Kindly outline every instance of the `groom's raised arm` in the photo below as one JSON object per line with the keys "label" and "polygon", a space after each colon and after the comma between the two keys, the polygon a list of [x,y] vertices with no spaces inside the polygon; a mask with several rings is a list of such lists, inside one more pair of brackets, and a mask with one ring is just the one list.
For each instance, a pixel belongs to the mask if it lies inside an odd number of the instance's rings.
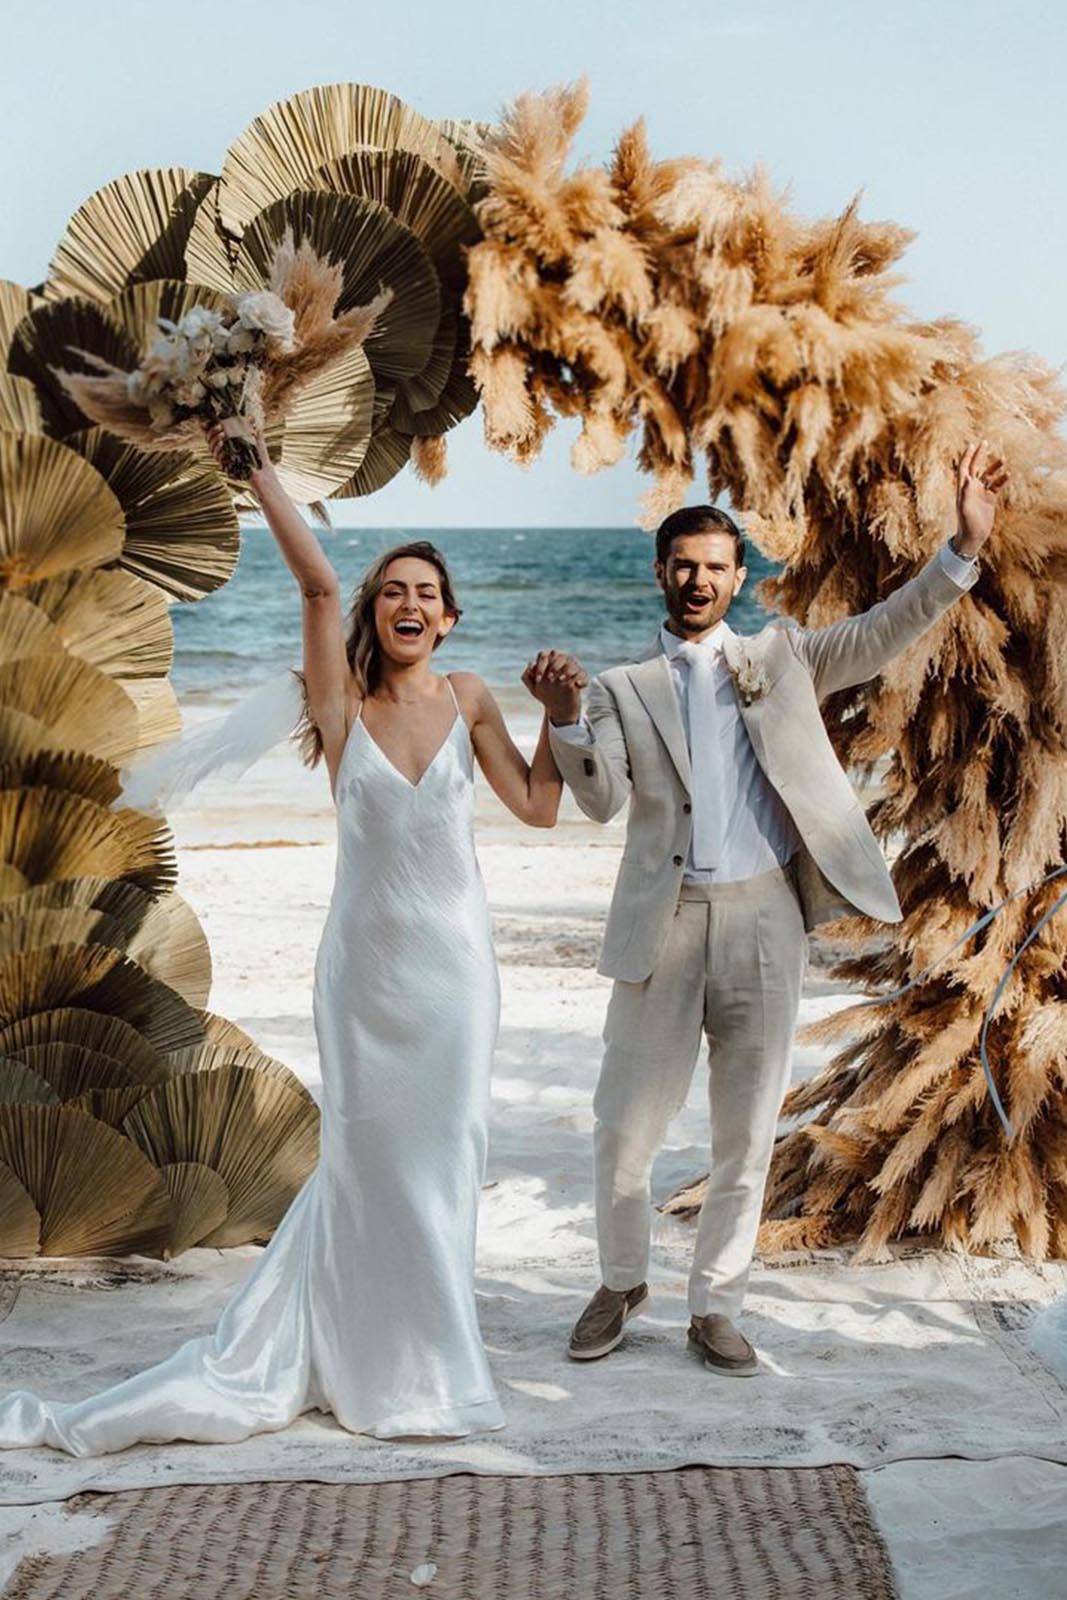
{"label": "groom's raised arm", "polygon": [[961,557],[946,542],[917,574],[865,611],[819,628],[806,629],[793,625],[787,630],[790,641],[812,676],[818,698],[873,678],[896,656],[919,637],[979,578],[978,561]]}

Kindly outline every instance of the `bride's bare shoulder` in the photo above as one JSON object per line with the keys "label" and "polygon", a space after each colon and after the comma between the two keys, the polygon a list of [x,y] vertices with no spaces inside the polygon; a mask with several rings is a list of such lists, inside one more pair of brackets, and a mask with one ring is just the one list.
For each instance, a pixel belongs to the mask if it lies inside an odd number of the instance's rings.
{"label": "bride's bare shoulder", "polygon": [[490,692],[484,680],[476,672],[463,670],[452,672],[447,675],[455,692],[457,700],[468,723],[475,721],[484,711]]}

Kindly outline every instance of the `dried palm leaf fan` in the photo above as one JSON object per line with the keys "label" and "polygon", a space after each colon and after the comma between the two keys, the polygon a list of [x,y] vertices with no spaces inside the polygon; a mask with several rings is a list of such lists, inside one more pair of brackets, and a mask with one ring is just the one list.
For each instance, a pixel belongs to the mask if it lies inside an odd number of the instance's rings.
{"label": "dried palm leaf fan", "polygon": [[284,1063],[268,1055],[257,1046],[244,1047],[224,1046],[208,1043],[187,1049],[171,1052],[166,1057],[171,1076],[187,1072],[217,1070],[222,1067],[237,1066],[259,1070],[277,1078],[294,1093],[313,1101],[310,1091]]}
{"label": "dried palm leaf fan", "polygon": [[[223,586],[234,573],[239,555],[238,526],[228,492],[216,469],[187,451],[149,452],[119,440],[103,428],[96,427],[70,434],[64,443],[88,461],[103,478],[123,509],[125,532],[119,565],[172,600],[197,600]],[[112,623],[139,637],[145,620],[136,616],[148,604],[147,596],[134,604],[135,591],[127,587],[121,597],[116,593],[106,611]],[[118,615],[119,603],[130,615],[125,624]],[[96,626],[102,628],[106,619],[101,615]],[[121,676],[141,675],[131,670]]]}
{"label": "dried palm leaf fan", "polygon": [[25,763],[40,755],[53,755],[58,759],[68,755],[64,739],[53,731],[45,722],[15,708],[0,703],[0,748],[12,762]]}
{"label": "dried palm leaf fan", "polygon": [[10,1168],[29,1195],[41,1218],[40,1254],[47,1255],[111,1254],[158,1251],[166,1246],[171,1226],[171,1208],[167,1189],[156,1169],[126,1137],[84,1112],[64,1106],[0,1106],[0,1161]]}
{"label": "dried palm leaf fan", "polygon": [[196,1045],[206,1037],[203,1013],[189,1006],[181,997],[115,950],[102,946],[52,946],[33,952],[12,954],[0,958],[0,1024],[7,1026],[33,1012],[75,1007],[124,1018],[159,1052]]}
{"label": "dried palm leaf fan", "polygon": [[[883,1253],[890,1240],[915,1229],[951,1247],[983,1250],[1012,1237],[1028,1255],[1067,1254],[1067,1023],[1062,979],[1067,918],[1047,922],[1024,949],[1022,939],[1054,905],[1059,883],[1041,881],[1067,859],[1067,678],[1064,673],[1067,445],[1059,432],[1067,400],[1055,374],[1034,355],[985,359],[971,330],[951,318],[917,323],[893,302],[891,269],[912,236],[894,223],[862,223],[854,202],[837,217],[809,224],[790,215],[763,173],[731,182],[715,162],[651,160],[641,123],[625,132],[607,169],[566,170],[570,144],[586,110],[585,85],[521,98],[484,142],[486,190],[476,209],[486,238],[468,251],[473,370],[484,400],[487,441],[522,461],[535,457],[556,415],[577,416],[584,426],[576,466],[606,466],[639,428],[639,465],[656,479],[638,520],[652,528],[686,496],[696,451],[705,452],[709,498],[729,494],[761,550],[787,568],[760,586],[760,599],[815,627],[868,608],[928,560],[954,523],[953,467],[967,441],[983,435],[1009,467],[1012,482],[978,583],[879,679],[826,697],[821,707],[837,754],[861,771],[888,757],[885,791],[869,811],[876,833],[904,841],[893,870],[905,920],[887,944],[883,925],[856,915],[832,930],[860,948],[832,971],[853,984],[895,988],[925,971],[980,914],[1010,892],[1019,896],[965,948],[895,1001],[849,1007],[801,1033],[804,1042],[845,1043],[818,1077],[790,1092],[784,1111],[809,1119],[779,1141],[772,1166],[761,1247],[810,1246],[860,1237],[860,1256]],[[988,1053],[1016,1132],[1008,1143],[987,1093],[979,1051],[982,1015],[1014,950],[1020,958],[988,1032]],[[678,1201],[700,1203],[702,1183]]]}
{"label": "dried palm leaf fan", "polygon": [[8,1259],[32,1258],[40,1254],[40,1217],[29,1194],[19,1181],[10,1167],[0,1162],[0,1257]]}
{"label": "dried palm leaf fan", "polygon": [[0,1056],[0,1104],[59,1104],[60,1097],[52,1083],[22,1058]]}
{"label": "dried palm leaf fan", "polygon": [[139,1083],[134,1073],[120,1062],[86,1047],[60,1041],[52,1041],[24,1049],[19,1061],[51,1087],[59,1102],[67,1102],[89,1089],[148,1087]]}
{"label": "dried palm leaf fan", "polygon": [[124,1131],[159,1168],[190,1160],[210,1167],[220,1175],[229,1191],[229,1209],[225,1222],[202,1238],[205,1245],[228,1246],[268,1237],[314,1167],[318,1154],[319,1113],[313,1102],[291,1090],[277,1078],[257,1070],[234,1065],[180,1075],[144,1097],[124,1121]]}
{"label": "dried palm leaf fan", "polygon": [[0,663],[11,661],[29,655],[45,654],[51,652],[62,653],[64,649],[62,637],[43,611],[39,610],[24,594],[0,592]]}
{"label": "dried palm leaf fan", "polygon": [[[27,584],[19,593],[49,619],[67,652],[116,678],[123,684],[136,677],[167,677],[173,662],[174,638],[169,606],[161,588],[117,567],[64,574],[55,578]],[[71,435],[69,448],[79,449],[80,435]],[[120,476],[115,487],[120,497],[126,487]],[[138,507],[131,507],[133,521],[138,520]]]}
{"label": "dried palm leaf fan", "polygon": [[19,589],[32,581],[81,567],[95,567],[114,560],[121,553],[124,531],[122,507],[98,472],[66,446],[46,437],[0,431],[0,589]]}
{"label": "dried palm leaf fan", "polygon": [[90,1088],[62,1103],[73,1109],[79,1110],[121,1133],[125,1116],[148,1094],[148,1086],[141,1084],[106,1088]]}
{"label": "dried palm leaf fan", "polygon": [[[481,237],[473,211],[453,185],[442,178],[426,160],[408,151],[359,149],[325,163],[316,174],[316,183],[328,190],[359,195],[384,205],[420,242],[433,264],[441,285],[441,307],[437,330],[426,366],[417,373],[398,382],[397,404],[409,413],[423,412],[439,403],[455,364],[459,299],[465,286],[464,250]],[[402,426],[400,417],[394,413],[393,426]],[[424,426],[421,432],[441,431]]]}
{"label": "dried palm leaf fan", "polygon": [[136,961],[147,972],[176,991],[194,1007],[203,1006],[210,992],[211,960],[206,935],[192,910],[175,890],[157,900],[130,882],[86,877],[39,884],[0,903],[0,953],[14,948],[27,949],[45,944],[90,943],[111,945]]}
{"label": "dried palm leaf fan", "polygon": [[29,313],[45,303],[43,297],[10,280],[0,278],[0,353],[4,358],[4,366],[15,328]]}
{"label": "dried palm leaf fan", "polygon": [[30,380],[0,370],[0,429],[29,433],[44,433],[44,424],[40,401],[35,387]]}
{"label": "dried palm leaf fan", "polygon": [[173,1217],[170,1238],[163,1252],[163,1260],[169,1260],[196,1245],[207,1235],[221,1229],[229,1209],[229,1191],[221,1176],[211,1168],[196,1162],[177,1162],[162,1166],[159,1170],[170,1197]]}
{"label": "dried palm leaf fan", "polygon": [[18,1060],[38,1045],[61,1041],[73,1043],[120,1062],[128,1067],[136,1080],[152,1086],[166,1080],[169,1075],[164,1054],[154,1046],[125,1018],[75,1006],[61,1006],[28,1014],[0,1028],[0,1054]]}
{"label": "dried palm leaf fan", "polygon": [[47,724],[67,748],[96,754],[118,764],[127,761],[138,746],[138,713],[130,696],[106,674],[66,653],[52,652],[23,657],[0,664],[0,704],[36,717]]}
{"label": "dried palm leaf fan", "polygon": [[73,215],[52,260],[43,292],[47,300],[78,296],[104,303],[132,285],[160,279],[179,279],[185,277],[185,247],[198,207],[216,180],[214,176],[181,168],[142,169],[120,176],[90,196]]}
{"label": "dried palm leaf fan", "polygon": [[93,358],[125,371],[137,365],[138,349],[125,332],[98,303],[79,297],[48,303],[28,312],[13,328],[7,355],[7,371],[34,383],[45,429],[57,439],[84,428],[90,423],[55,373],[61,368],[89,375],[95,370],[91,362],[76,352],[88,351]]}
{"label": "dried palm leaf fan", "polygon": [[[389,92],[368,85],[343,83],[314,87],[274,104],[256,118],[231,146],[223,164],[217,195],[218,223],[223,235],[239,241],[254,217],[276,201],[307,186],[324,163],[363,147],[385,150],[407,150],[423,158],[462,194],[465,180],[453,145],[429,120]],[[202,207],[193,226],[190,247],[195,248],[196,235],[212,220]],[[195,276],[191,259],[188,275]]]}
{"label": "dried palm leaf fan", "polygon": [[0,859],[15,865],[31,885],[87,875],[126,879],[149,894],[161,894],[172,887],[176,874],[172,835],[166,822],[129,809],[114,811],[68,791],[43,788],[0,790]]}
{"label": "dried palm leaf fan", "polygon": [[[19,788],[46,788],[71,792],[107,808],[112,806],[120,791],[119,771],[111,763],[83,752],[59,751],[42,747],[35,737],[22,748],[4,739],[4,723],[0,720],[0,748],[8,758],[0,762],[0,790]],[[48,733],[44,724],[36,724],[43,732]]]}

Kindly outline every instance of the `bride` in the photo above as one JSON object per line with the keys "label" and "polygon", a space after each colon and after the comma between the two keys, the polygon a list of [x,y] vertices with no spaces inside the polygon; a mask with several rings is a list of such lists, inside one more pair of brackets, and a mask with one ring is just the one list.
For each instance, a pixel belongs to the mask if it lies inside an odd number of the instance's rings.
{"label": "bride", "polygon": [[[461,1436],[505,1426],[477,1321],[474,1282],[477,1206],[486,1163],[491,1058],[498,1028],[499,988],[485,891],[473,845],[474,757],[499,798],[520,820],[544,828],[555,824],[562,786],[548,744],[546,719],[531,764],[513,744],[494,697],[475,673],[435,674],[430,659],[461,616],[444,559],[430,543],[416,542],[387,551],[367,571],[344,623],[338,576],[274,473],[261,436],[252,487],[301,591],[304,673],[290,676],[301,712],[298,725],[313,763],[324,755],[337,814],[337,874],[315,964],[313,1011],[322,1077],[321,1157],[252,1270],[225,1305],[213,1334],[188,1339],[171,1357],[85,1400],[61,1404],[18,1390],[0,1401],[0,1447],[50,1445],[78,1456],[100,1455],[144,1440],[225,1442],[284,1427],[307,1409],[329,1411],[345,1429],[378,1437]],[[585,682],[566,662],[545,652],[523,672],[527,688],[549,679]],[[257,739],[255,727],[235,729],[233,743]],[[208,434],[221,461],[221,431]]]}

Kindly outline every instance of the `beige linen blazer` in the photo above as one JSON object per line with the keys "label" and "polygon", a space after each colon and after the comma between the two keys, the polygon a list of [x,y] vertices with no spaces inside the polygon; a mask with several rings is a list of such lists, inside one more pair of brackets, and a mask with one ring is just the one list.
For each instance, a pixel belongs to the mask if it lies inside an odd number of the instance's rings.
{"label": "beige linen blazer", "polygon": [[[865,612],[810,630],[778,616],[754,636],[725,635],[724,649],[741,711],[759,763],[794,819],[801,841],[796,860],[805,928],[857,911],[886,922],[901,921],[901,908],[880,847],[827,734],[818,704],[830,693],[876,677],[891,660],[926,631],[978,577],[978,568],[958,582],[935,555],[918,573]],[[609,912],[598,971],[617,980],[642,981],[653,971],[665,945],[678,898],[691,832],[691,771],[685,731],[666,656],[658,638],[638,660],[606,670],[589,687],[586,710],[594,743],[576,744],[549,733],[555,760],[583,813],[605,823],[630,801],[624,849]]]}

